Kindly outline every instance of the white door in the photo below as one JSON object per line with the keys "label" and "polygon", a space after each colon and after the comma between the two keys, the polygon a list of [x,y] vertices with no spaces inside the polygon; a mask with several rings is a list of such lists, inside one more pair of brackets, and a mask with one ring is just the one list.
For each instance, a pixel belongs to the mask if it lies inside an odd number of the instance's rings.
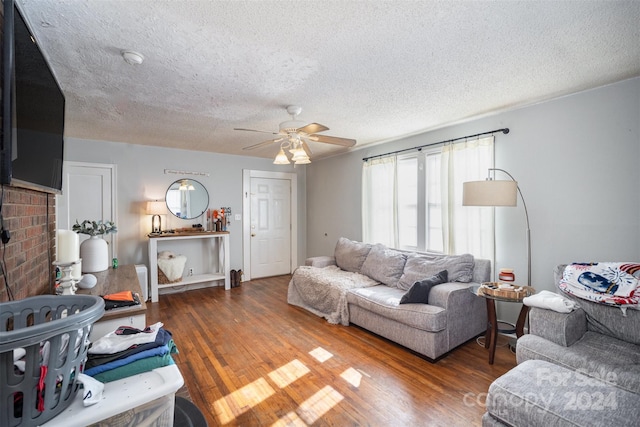
{"label": "white door", "polygon": [[[115,165],[72,162],[64,161],[63,166],[63,184],[62,195],[56,196],[57,216],[57,229],[70,229],[77,221],[81,223],[85,219],[91,220],[114,221],[117,225],[115,199]],[[109,244],[109,259],[113,258],[117,251],[115,246],[117,233],[103,236]],[[80,242],[89,237],[80,234]]]}
{"label": "white door", "polygon": [[251,250],[251,274],[253,278],[266,277],[291,273],[291,181],[287,179],[259,178],[253,177],[251,181],[250,193],[251,197],[251,207],[250,224],[251,236],[250,240]]}

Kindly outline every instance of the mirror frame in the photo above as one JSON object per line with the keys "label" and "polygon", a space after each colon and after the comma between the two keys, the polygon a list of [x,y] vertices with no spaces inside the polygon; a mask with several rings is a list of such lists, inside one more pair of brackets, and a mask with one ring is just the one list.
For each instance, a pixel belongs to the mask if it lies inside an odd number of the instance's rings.
{"label": "mirror frame", "polygon": [[[205,186],[201,183],[199,181],[187,178],[181,178],[171,183],[168,188],[165,195],[165,202],[168,211],[179,219],[190,220],[197,218],[204,214],[208,208],[210,200],[209,198],[209,194]],[[179,186],[185,182],[194,186],[194,190],[183,190],[187,196],[193,191],[202,194],[202,200],[205,201],[204,205],[201,210],[198,204],[193,207],[189,206],[189,216],[180,216],[180,212],[173,210],[170,204],[170,192],[179,191]],[[191,203],[191,200],[181,200],[181,204],[183,202]],[[194,207],[196,212],[190,212]]]}

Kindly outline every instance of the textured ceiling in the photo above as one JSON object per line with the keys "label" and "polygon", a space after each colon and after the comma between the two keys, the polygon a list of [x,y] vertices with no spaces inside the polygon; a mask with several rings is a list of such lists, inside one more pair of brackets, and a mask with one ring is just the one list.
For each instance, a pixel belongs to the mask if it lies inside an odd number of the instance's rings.
{"label": "textured ceiling", "polygon": [[[308,1],[16,0],[27,18],[65,93],[67,104],[66,136],[263,157],[274,157],[278,146],[244,152],[242,148],[269,139],[268,135],[232,130],[237,127],[276,131],[280,122],[290,119],[284,108],[292,103],[304,107],[299,121],[322,123],[331,129],[322,134],[357,139],[358,146],[402,137],[476,116],[527,104],[640,75],[640,1]],[[144,54],[142,65],[128,65],[120,53],[128,49]],[[335,146],[313,143],[311,148],[318,157],[331,154]]]}

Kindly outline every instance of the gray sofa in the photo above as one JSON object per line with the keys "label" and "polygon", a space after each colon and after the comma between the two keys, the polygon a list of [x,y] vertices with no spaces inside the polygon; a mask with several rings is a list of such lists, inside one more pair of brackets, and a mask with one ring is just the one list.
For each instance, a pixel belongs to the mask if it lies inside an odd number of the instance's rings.
{"label": "gray sofa", "polygon": [[[313,257],[295,271],[288,288],[288,303],[299,306],[327,319],[330,323],[355,324],[408,348],[432,360],[437,359],[459,345],[486,331],[487,318],[485,301],[472,293],[469,288],[490,279],[490,260],[474,259],[471,255],[449,256],[438,254],[400,251],[387,248],[381,245],[371,245],[340,238],[333,256]],[[403,297],[421,286],[443,271],[447,272],[448,279],[443,283],[427,287],[427,302],[400,303]]]}
{"label": "gray sofa", "polygon": [[[530,308],[530,333],[519,338],[516,351],[518,366],[494,382],[490,387],[486,403],[487,411],[483,418],[483,426],[519,425],[536,426],[562,425],[581,426],[607,425],[624,426],[638,425],[640,418],[640,310],[627,309],[625,314],[620,308],[602,305],[563,294],[577,303],[581,307],[567,314],[538,308]],[[555,271],[556,285],[561,278],[565,265],[559,265]]]}

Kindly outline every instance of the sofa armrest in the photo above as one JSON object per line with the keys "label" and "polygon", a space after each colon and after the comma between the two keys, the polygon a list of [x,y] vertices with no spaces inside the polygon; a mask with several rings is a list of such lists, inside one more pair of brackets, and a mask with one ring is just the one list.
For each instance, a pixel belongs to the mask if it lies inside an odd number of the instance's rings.
{"label": "sofa armrest", "polygon": [[554,311],[540,308],[532,307],[529,312],[529,333],[535,335],[539,336],[559,345],[566,347],[571,346],[581,338],[587,330],[587,321],[585,313],[581,308],[575,310],[569,313],[561,313]]}
{"label": "sofa armrest", "polygon": [[331,256],[319,256],[307,258],[305,262],[305,266],[311,266],[321,268],[333,265],[337,265],[336,262],[335,257]]}
{"label": "sofa armrest", "polygon": [[487,325],[487,312],[485,299],[480,297],[473,293],[471,287],[478,283],[446,283],[435,286],[431,289],[429,296],[429,305],[437,306],[446,310],[447,324],[448,348],[451,349],[461,344],[476,335],[486,331]]}

